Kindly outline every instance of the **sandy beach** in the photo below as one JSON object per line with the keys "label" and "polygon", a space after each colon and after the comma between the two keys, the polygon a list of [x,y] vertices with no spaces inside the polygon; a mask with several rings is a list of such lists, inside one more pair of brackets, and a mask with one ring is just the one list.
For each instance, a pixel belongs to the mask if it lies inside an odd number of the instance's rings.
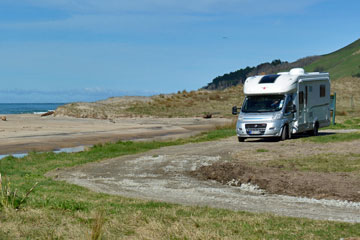
{"label": "sandy beach", "polygon": [[0,154],[24,153],[31,151],[50,151],[62,148],[93,145],[98,143],[113,142],[120,140],[147,140],[156,139],[158,140],[185,137],[197,134],[203,131],[211,129],[217,126],[229,123],[231,120],[223,118],[214,118],[210,119],[196,118],[119,118],[112,120],[105,120],[51,116],[43,117],[39,115],[29,114],[16,114],[12,115],[7,115],[7,121],[0,121]]}

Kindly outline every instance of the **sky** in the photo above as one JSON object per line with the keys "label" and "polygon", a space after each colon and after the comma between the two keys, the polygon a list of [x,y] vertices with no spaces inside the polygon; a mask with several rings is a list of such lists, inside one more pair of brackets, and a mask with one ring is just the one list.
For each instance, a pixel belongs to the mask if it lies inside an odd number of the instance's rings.
{"label": "sky", "polygon": [[0,0],[0,102],[6,103],[29,102],[56,102],[93,101],[113,96],[130,95],[150,95],[160,93],[171,93],[180,90],[196,90],[206,85],[215,77],[248,66],[253,66],[276,59],[287,61],[294,61],[303,57],[329,53],[347,45],[360,38],[360,1],[355,0],[181,0],[46,0]]}

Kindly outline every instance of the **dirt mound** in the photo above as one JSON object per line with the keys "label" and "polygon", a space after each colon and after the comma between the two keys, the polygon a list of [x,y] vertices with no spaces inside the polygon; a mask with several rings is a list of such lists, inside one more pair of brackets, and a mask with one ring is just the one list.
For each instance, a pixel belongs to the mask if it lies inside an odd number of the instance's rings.
{"label": "dirt mound", "polygon": [[202,179],[211,180],[215,180],[224,184],[229,184],[239,186],[244,183],[249,183],[254,184],[269,193],[282,195],[286,195],[319,199],[329,199],[344,200],[360,202],[360,179],[352,174],[346,173],[327,173],[292,171],[287,171],[276,168],[251,166],[240,162],[233,163],[227,162],[219,163],[208,166],[203,166],[191,173],[191,175]]}

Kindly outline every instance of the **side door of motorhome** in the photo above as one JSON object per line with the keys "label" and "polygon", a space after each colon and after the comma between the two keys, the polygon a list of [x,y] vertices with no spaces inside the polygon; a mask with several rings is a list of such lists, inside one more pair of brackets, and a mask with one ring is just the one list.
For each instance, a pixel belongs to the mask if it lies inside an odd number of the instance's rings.
{"label": "side door of motorhome", "polygon": [[298,132],[302,132],[307,130],[308,126],[307,112],[308,100],[308,94],[309,88],[308,84],[305,83],[307,82],[299,82],[299,85],[297,97],[298,97],[297,102],[298,103],[297,110],[298,128]]}

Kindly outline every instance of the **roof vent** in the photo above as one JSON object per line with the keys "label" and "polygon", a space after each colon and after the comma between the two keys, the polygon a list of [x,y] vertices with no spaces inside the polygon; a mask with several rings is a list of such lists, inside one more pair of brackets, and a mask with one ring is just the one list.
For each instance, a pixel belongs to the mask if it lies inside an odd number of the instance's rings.
{"label": "roof vent", "polygon": [[259,84],[261,84],[274,83],[275,81],[280,75],[275,75],[275,74],[273,75],[267,75],[261,78],[261,81],[260,79]]}
{"label": "roof vent", "polygon": [[305,74],[305,70],[302,68],[294,68],[290,70],[290,74],[293,75],[301,75]]}

